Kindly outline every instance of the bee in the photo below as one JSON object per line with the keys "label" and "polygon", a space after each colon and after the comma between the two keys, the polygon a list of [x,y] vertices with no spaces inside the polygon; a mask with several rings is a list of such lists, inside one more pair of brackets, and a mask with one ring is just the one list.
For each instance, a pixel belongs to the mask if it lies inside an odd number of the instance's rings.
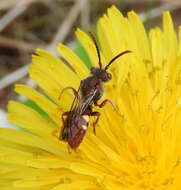
{"label": "bee", "polygon": [[95,127],[98,122],[101,113],[97,111],[93,111],[93,106],[97,106],[101,108],[108,102],[114,107],[113,103],[109,99],[105,99],[102,103],[98,104],[98,100],[102,97],[104,92],[104,88],[103,83],[111,80],[113,75],[107,71],[112,63],[121,56],[125,54],[132,52],[127,50],[120,53],[110,60],[108,64],[103,68],[102,65],[100,53],[96,40],[93,34],[90,31],[89,33],[95,45],[98,57],[98,62],[99,68],[92,67],[90,72],[90,76],[89,76],[81,81],[78,90],[76,90],[72,87],[68,87],[64,88],[62,92],[68,89],[72,90],[74,94],[74,98],[71,107],[69,111],[63,113],[62,116],[63,127],[61,131],[59,139],[67,142],[71,149],[77,149],[81,143],[84,137],[86,132],[89,125],[89,120],[91,116],[97,117],[93,123],[93,130],[96,135]]}

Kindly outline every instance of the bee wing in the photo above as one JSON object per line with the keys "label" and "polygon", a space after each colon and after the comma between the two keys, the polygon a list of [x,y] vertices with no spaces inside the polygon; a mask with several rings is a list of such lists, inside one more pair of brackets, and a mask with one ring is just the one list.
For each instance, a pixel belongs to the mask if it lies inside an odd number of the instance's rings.
{"label": "bee wing", "polygon": [[81,84],[80,84],[76,94],[74,97],[73,101],[70,108],[70,111],[74,110],[74,113],[76,111],[80,104],[81,98],[80,90],[81,86]]}
{"label": "bee wing", "polygon": [[74,98],[71,105],[67,115],[67,117],[64,121],[63,119],[63,127],[61,131],[60,137],[62,140],[66,140],[70,137],[71,137],[73,133],[73,129],[76,124],[76,118],[79,113],[78,114],[78,109],[80,102],[81,98],[80,91],[81,84],[80,83],[78,90],[76,91],[74,91]]}
{"label": "bee wing", "polygon": [[92,105],[94,102],[95,95],[97,91],[96,87],[95,89],[94,87],[87,96],[83,98],[80,104],[79,109],[79,113],[81,114],[86,110],[88,106]]}
{"label": "bee wing", "polygon": [[78,116],[75,112],[74,114],[74,109],[71,113],[70,111],[68,115],[67,116],[67,117],[63,122],[63,128],[62,128],[60,136],[62,140],[69,140],[67,139],[74,137],[72,136],[76,136],[75,135],[79,129],[78,121],[79,115]]}

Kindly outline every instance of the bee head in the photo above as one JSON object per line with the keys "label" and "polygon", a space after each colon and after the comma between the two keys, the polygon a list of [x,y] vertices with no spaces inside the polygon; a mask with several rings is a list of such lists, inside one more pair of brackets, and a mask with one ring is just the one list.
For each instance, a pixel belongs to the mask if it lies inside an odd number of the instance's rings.
{"label": "bee head", "polygon": [[97,78],[103,81],[104,82],[106,82],[112,79],[112,75],[105,70],[106,69],[92,67],[91,70],[91,74],[95,76]]}

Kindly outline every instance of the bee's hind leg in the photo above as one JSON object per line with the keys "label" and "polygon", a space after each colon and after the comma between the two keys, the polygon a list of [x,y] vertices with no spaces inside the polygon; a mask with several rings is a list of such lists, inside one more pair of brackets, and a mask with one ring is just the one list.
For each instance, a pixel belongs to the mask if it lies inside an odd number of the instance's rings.
{"label": "bee's hind leg", "polygon": [[95,116],[96,118],[96,119],[93,123],[93,132],[96,136],[96,124],[98,123],[101,113],[96,111],[97,112],[92,112],[88,115],[91,116]]}

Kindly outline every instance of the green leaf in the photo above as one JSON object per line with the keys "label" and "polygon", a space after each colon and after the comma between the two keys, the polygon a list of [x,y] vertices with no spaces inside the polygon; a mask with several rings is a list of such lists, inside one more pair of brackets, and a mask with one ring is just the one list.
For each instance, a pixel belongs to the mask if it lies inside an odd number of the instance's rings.
{"label": "green leaf", "polygon": [[41,109],[36,103],[31,100],[27,99],[29,100],[27,100],[22,103],[29,107],[35,110],[41,115],[46,118],[49,118],[48,114]]}
{"label": "green leaf", "polygon": [[89,69],[92,67],[90,60],[85,50],[81,44],[79,43],[81,42],[76,41],[75,44],[76,42],[76,47],[75,52],[80,58]]}

